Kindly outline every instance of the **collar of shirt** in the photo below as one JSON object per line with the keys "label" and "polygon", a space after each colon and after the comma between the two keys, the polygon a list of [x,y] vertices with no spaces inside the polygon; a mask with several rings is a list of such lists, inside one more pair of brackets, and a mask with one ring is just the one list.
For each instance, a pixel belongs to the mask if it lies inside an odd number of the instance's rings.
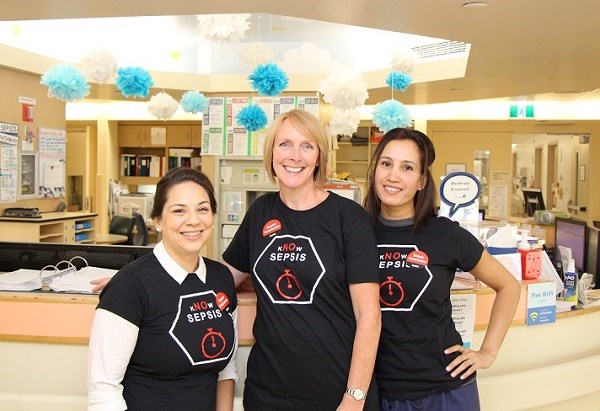
{"label": "collar of shirt", "polygon": [[167,252],[162,241],[161,241],[154,247],[153,252],[161,265],[173,279],[181,285],[187,276],[187,275],[194,274],[204,283],[206,282],[206,266],[202,256],[199,256],[199,264],[197,270],[193,273],[189,273],[180,266]]}

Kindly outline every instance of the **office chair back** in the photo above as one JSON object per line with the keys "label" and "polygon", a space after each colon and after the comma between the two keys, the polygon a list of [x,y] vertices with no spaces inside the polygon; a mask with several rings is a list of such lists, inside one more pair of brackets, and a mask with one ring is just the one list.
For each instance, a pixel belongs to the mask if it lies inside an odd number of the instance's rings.
{"label": "office chair back", "polygon": [[123,244],[133,245],[134,233],[134,220],[132,217],[124,215],[114,215],[111,221],[109,231],[110,234],[118,234],[122,235],[127,236],[127,241]]}
{"label": "office chair back", "polygon": [[132,212],[132,218],[134,223],[132,245],[139,246],[146,246],[148,243],[148,231],[146,223],[144,217],[140,214],[136,212]]}

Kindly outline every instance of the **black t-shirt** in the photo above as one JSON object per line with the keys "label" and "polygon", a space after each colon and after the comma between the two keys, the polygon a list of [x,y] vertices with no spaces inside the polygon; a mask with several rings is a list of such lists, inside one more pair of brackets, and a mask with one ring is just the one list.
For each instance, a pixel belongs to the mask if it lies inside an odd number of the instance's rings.
{"label": "black t-shirt", "polygon": [[380,288],[380,303],[382,310],[382,331],[376,365],[376,372],[380,393],[383,398],[399,400],[418,398],[439,391],[458,387],[466,382],[457,378],[452,378],[445,368],[457,355],[445,355],[443,350],[462,341],[452,319],[452,307],[450,299],[450,289],[457,269],[468,271],[475,267],[482,255],[483,247],[477,238],[454,222],[444,217],[432,217],[416,233],[412,233],[413,225],[402,227],[389,227],[378,221],[375,229],[379,248]]}
{"label": "black t-shirt", "polygon": [[[256,341],[250,353],[244,396],[245,410],[334,410],[342,400],[346,387],[356,326],[348,284],[378,281],[377,264],[377,250],[372,225],[366,212],[359,204],[332,193],[322,203],[307,211],[296,211],[285,206],[277,193],[269,193],[258,198],[249,209],[232,242],[223,255],[224,260],[239,270],[251,273],[257,296],[257,314],[253,330]],[[378,409],[377,395],[374,384],[368,396],[366,409]]]}
{"label": "black t-shirt", "polygon": [[[166,272],[153,253],[142,257],[124,267],[112,278],[101,294],[98,308],[110,311],[137,326],[139,331],[135,349],[130,360],[122,383],[124,387],[123,395],[129,410],[214,410],[216,402],[216,387],[218,374],[228,363],[237,344],[232,315],[237,306],[234,283],[229,269],[220,263],[204,258],[206,266],[206,285],[195,275],[188,275],[181,285]],[[228,307],[223,306],[228,299]]]}

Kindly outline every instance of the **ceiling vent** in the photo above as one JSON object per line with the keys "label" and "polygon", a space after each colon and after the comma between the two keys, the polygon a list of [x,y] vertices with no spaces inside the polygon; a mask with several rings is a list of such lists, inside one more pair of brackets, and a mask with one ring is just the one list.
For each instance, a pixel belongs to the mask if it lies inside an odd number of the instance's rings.
{"label": "ceiling vent", "polygon": [[459,54],[468,52],[467,48],[468,44],[463,42],[455,41],[443,41],[445,42],[434,43],[421,46],[413,47],[412,50],[418,53],[421,59],[444,57],[453,57]]}

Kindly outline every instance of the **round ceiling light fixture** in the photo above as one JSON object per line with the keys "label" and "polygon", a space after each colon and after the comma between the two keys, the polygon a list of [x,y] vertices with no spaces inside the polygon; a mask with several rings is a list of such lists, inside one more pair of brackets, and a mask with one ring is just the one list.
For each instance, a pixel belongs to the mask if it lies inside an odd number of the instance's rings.
{"label": "round ceiling light fixture", "polygon": [[469,9],[480,9],[485,8],[489,5],[488,4],[487,2],[479,1],[474,1],[472,2],[467,2],[462,5],[462,7]]}

